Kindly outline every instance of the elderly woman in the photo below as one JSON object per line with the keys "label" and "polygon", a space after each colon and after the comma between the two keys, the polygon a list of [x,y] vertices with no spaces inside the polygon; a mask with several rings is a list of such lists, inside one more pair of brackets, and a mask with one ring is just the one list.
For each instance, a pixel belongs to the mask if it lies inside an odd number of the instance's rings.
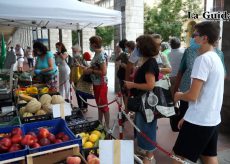
{"label": "elderly woman", "polygon": [[[142,56],[142,62],[140,66],[136,72],[136,74],[134,78],[134,82],[131,82],[125,81],[125,86],[129,89],[131,89],[131,95],[135,97],[140,95],[144,92],[149,91],[153,89],[156,81],[158,80],[159,70],[157,62],[155,58],[154,57],[158,55],[159,51],[158,47],[156,43],[151,35],[142,35],[136,39],[137,44],[136,47],[138,51],[138,56]],[[156,130],[157,122],[158,121],[154,120],[151,122],[147,123],[144,118],[142,114],[140,112],[136,112],[135,117],[135,122],[139,129],[148,136],[151,140],[156,142]],[[139,134],[137,134],[137,140],[138,146],[141,150],[145,151],[145,157],[143,161],[144,164],[150,164],[153,162],[154,158],[153,152],[156,148],[157,147],[153,146],[145,139]]]}
{"label": "elderly woman", "polygon": [[62,95],[65,100],[67,101],[69,100],[70,82],[69,84],[70,69],[66,61],[66,60],[68,57],[67,49],[65,47],[63,43],[59,42],[56,43],[56,47],[57,53],[55,55],[57,66],[58,64],[59,74],[59,89],[60,95]]}
{"label": "elderly woman", "polygon": [[34,55],[37,56],[34,73],[36,74],[38,78],[42,83],[46,83],[50,88],[52,88],[56,89],[57,81],[56,79],[57,75],[57,66],[56,66],[53,54],[49,51],[48,51],[46,46],[39,42],[35,42],[33,45],[33,47]]}
{"label": "elderly woman", "polygon": [[[83,69],[78,65],[88,66],[87,62],[84,59],[81,53],[81,47],[78,45],[74,45],[72,48],[73,55],[71,67],[70,80],[71,83],[74,83],[75,88],[76,87],[80,85],[79,83],[81,83],[80,79],[83,72]],[[76,94],[78,105],[78,106],[84,113],[87,112],[88,105],[84,102],[88,102],[87,101],[86,93],[82,93],[83,91],[78,90],[82,88],[79,87],[77,88],[76,89]],[[80,97],[81,95],[81,99]]]}

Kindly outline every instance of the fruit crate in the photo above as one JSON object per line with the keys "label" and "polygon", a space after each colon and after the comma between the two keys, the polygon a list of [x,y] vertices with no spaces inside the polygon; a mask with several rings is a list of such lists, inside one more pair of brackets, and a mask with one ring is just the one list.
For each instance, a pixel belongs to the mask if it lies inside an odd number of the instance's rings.
{"label": "fruit crate", "polygon": [[85,119],[83,114],[81,110],[79,108],[75,108],[72,110],[72,114],[70,116],[66,116],[65,119],[68,126],[71,131],[73,131],[78,124],[81,124],[86,122],[86,119]]}
{"label": "fruit crate", "polygon": [[[69,127],[75,135],[76,134],[83,132],[89,132],[94,130],[100,126],[98,125],[101,125],[100,121],[98,120],[94,121],[88,121],[74,125]],[[103,129],[102,127],[101,129]]]}
{"label": "fruit crate", "polygon": [[21,121],[19,117],[17,116],[14,117],[10,120],[12,121],[2,122],[0,120],[0,128],[9,127],[7,126],[12,126],[21,125]]}
{"label": "fruit crate", "polygon": [[78,137],[76,138],[75,136],[70,130],[67,126],[66,122],[62,119],[56,119],[52,120],[36,122],[23,124],[25,125],[23,127],[26,135],[29,132],[35,132],[37,135],[39,128],[46,128],[52,133],[55,135],[60,132],[64,132],[65,134],[69,136],[70,140],[61,143],[48,145],[46,146],[42,146],[38,148],[30,148],[28,149],[30,154],[33,153],[40,152],[66,146],[70,145],[77,144],[80,146],[82,145],[82,141],[80,137]]}
{"label": "fruit crate", "polygon": [[[0,161],[7,160],[15,158],[24,157],[27,153],[27,147],[24,147],[24,149],[17,151],[14,152],[0,153]],[[0,134],[5,133],[9,133],[15,128],[19,127],[22,129],[23,135],[25,134],[23,130],[23,128],[21,128],[21,126],[12,126],[8,127],[0,128]],[[1,137],[0,140],[2,139]]]}
{"label": "fruit crate", "polygon": [[[81,163],[79,164],[88,164],[85,158],[79,153],[78,152],[77,154],[70,157],[79,157],[81,159]],[[67,164],[67,160],[65,159],[64,159],[60,161],[53,164]]]}
{"label": "fruit crate", "polygon": [[17,116],[17,110],[14,110],[7,113],[4,113],[0,114],[0,123],[5,122],[9,122]]}
{"label": "fruit crate", "polygon": [[[22,117],[20,114],[20,119],[23,124],[26,123],[38,122],[39,121],[49,120],[53,119],[53,115],[51,114],[47,114],[43,115],[36,115],[28,117]],[[17,105],[18,113],[20,113],[20,108],[25,106],[27,104],[19,104]]]}

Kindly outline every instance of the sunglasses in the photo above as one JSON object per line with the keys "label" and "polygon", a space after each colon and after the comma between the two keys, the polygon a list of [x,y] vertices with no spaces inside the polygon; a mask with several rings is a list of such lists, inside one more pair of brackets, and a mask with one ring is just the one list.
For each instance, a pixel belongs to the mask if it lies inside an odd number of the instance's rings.
{"label": "sunglasses", "polygon": [[192,39],[193,38],[197,36],[202,36],[200,33],[196,32],[195,31],[192,35]]}

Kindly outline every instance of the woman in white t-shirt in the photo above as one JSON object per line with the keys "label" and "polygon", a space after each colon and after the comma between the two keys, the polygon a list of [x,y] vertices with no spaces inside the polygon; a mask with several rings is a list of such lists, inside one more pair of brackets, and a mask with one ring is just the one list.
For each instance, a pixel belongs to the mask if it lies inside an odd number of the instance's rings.
{"label": "woman in white t-shirt", "polygon": [[[195,25],[195,31],[193,35],[195,42],[199,48],[199,56],[195,60],[192,71],[191,76],[191,86],[189,90],[183,93],[181,92],[176,92],[174,98],[175,101],[181,100],[185,101],[189,101],[189,107],[183,119],[179,122],[178,127],[180,130],[177,140],[173,149],[174,153],[179,156],[190,160],[195,163],[200,156],[204,164],[218,164],[217,155],[218,126],[220,124],[221,120],[220,112],[221,110],[223,100],[224,82],[224,68],[222,63],[216,52],[214,50],[214,43],[218,40],[219,36],[220,28],[218,22],[206,21]],[[178,164],[178,161],[173,161],[174,164]]]}

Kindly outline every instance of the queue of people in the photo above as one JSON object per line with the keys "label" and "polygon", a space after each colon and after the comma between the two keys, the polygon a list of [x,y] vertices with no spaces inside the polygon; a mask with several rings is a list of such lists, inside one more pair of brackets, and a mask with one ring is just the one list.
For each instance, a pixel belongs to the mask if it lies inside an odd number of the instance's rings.
{"label": "queue of people", "polygon": [[[194,32],[190,41],[190,47],[185,49],[181,47],[180,39],[176,37],[171,37],[168,43],[162,43],[162,38],[160,34],[147,34],[139,36],[135,42],[124,39],[120,41],[116,48],[118,55],[116,62],[118,69],[117,76],[119,80],[121,92],[122,93],[126,112],[128,113],[133,110],[127,108],[127,102],[129,97],[136,97],[144,92],[153,90],[159,80],[164,79],[171,81],[171,93],[175,103],[180,102],[179,109],[180,113],[177,125],[179,132],[178,137],[172,151],[181,159],[196,162],[198,158],[201,158],[204,164],[218,164],[217,157],[217,149],[218,127],[221,121],[220,112],[222,104],[223,98],[224,79],[226,72],[223,60],[223,53],[215,47],[219,39],[220,26],[215,22],[207,21],[196,24],[194,27]],[[110,115],[107,96],[108,92],[107,63],[107,55],[103,49],[102,44],[102,38],[99,36],[92,36],[89,40],[90,51],[94,53],[94,57],[91,59],[89,53],[83,53],[79,45],[72,46],[73,56],[69,61],[69,55],[64,44],[60,42],[56,43],[56,53],[49,52],[46,46],[36,41],[33,45],[33,54],[30,47],[27,48],[26,53],[30,67],[34,70],[36,77],[42,82],[53,88],[58,87],[61,95],[68,101],[70,94],[70,89],[71,85],[75,86],[78,105],[83,112],[86,112],[88,107],[87,103],[88,95],[81,92],[86,92],[94,98],[98,107],[98,120],[104,123],[106,128],[110,129]],[[137,127],[153,141],[156,142],[157,138],[157,119],[147,123],[145,118],[141,112],[135,112],[135,116],[134,121]],[[144,154],[143,164],[151,164],[155,163],[154,154],[156,147],[152,145],[138,133],[134,133],[138,147]],[[13,48],[11,49],[9,57],[12,63],[18,62],[18,71],[23,71],[24,52],[18,43],[15,49],[15,59]],[[81,91],[78,86],[83,83],[89,91]],[[35,67],[33,64],[33,57],[37,57]],[[212,95],[212,101],[210,101],[210,95]],[[173,161],[174,164],[178,163],[178,161]]]}

